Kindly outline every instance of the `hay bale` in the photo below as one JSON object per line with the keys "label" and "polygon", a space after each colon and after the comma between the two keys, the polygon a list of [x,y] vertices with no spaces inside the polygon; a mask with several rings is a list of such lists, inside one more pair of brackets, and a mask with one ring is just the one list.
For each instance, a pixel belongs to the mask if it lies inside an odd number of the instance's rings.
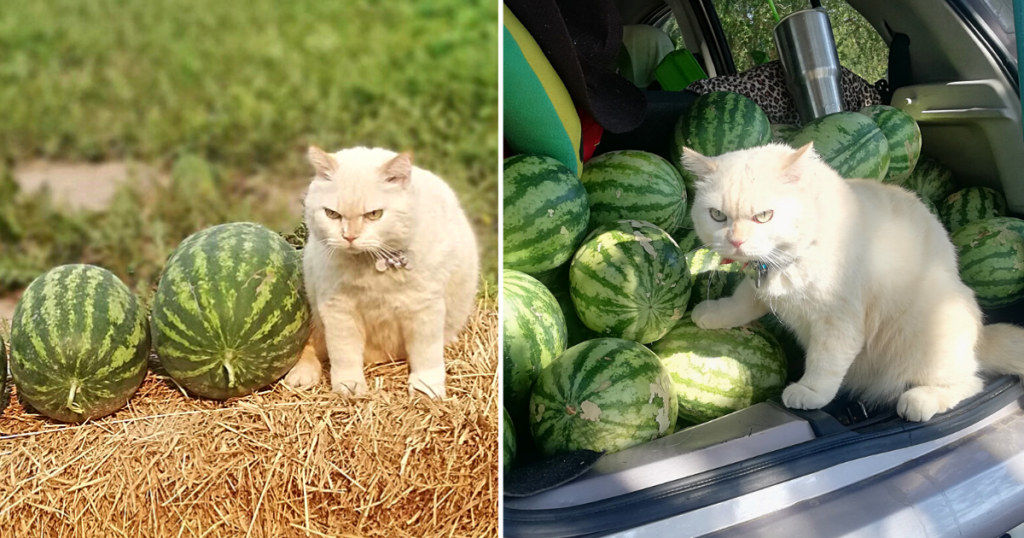
{"label": "hay bale", "polygon": [[374,394],[351,401],[336,396],[325,386],[315,391],[297,392],[279,384],[266,391],[223,403],[186,397],[169,380],[151,372],[129,407],[99,421],[77,425],[60,425],[28,412],[14,399],[0,420],[0,535],[65,537],[136,536],[226,537],[357,536],[497,536],[498,444],[497,311],[480,308],[462,338],[447,350],[449,399],[439,402],[408,398],[406,363],[378,365],[366,372]]}

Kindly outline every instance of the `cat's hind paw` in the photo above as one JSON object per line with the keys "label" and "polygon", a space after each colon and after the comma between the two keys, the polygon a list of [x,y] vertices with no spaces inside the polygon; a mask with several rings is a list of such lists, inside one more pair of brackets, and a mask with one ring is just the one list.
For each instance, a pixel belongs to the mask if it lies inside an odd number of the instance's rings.
{"label": "cat's hind paw", "polygon": [[364,378],[359,380],[332,380],[332,391],[339,394],[344,397],[356,397],[366,395],[369,391],[368,386]]}
{"label": "cat's hind paw", "polygon": [[304,389],[316,386],[320,383],[322,374],[322,369],[319,363],[300,360],[286,375],[283,381],[287,385],[296,389]]}
{"label": "cat's hind paw", "polygon": [[693,310],[691,314],[692,321],[699,327],[703,329],[723,329],[732,328],[733,326],[725,314],[725,310],[718,300],[710,300],[699,303]]}
{"label": "cat's hind paw", "polygon": [[923,422],[931,419],[934,415],[940,411],[939,403],[933,394],[932,394],[924,387],[911,388],[899,398],[897,406],[897,413],[906,420],[912,422]]}
{"label": "cat's hind paw", "polygon": [[782,392],[782,401],[787,408],[808,410],[813,409],[819,409],[827,404],[833,399],[834,395],[830,396],[822,394],[806,386],[799,383],[792,383]]}

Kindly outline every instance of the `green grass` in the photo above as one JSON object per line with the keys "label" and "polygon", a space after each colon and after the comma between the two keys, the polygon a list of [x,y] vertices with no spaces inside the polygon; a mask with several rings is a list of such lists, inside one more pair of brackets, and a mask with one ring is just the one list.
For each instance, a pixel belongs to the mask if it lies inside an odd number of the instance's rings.
{"label": "green grass", "polygon": [[254,220],[286,232],[301,218],[291,213],[270,186],[303,184],[310,175],[303,151],[311,142],[331,150],[360,144],[413,150],[417,164],[443,176],[459,194],[479,233],[486,279],[497,281],[497,4],[491,0],[422,0],[418,2],[233,0],[158,0],[146,1],[13,0],[0,9],[0,145],[0,157],[9,165],[37,158],[66,161],[135,160],[158,166],[173,178],[164,186],[127,185],[108,209],[100,213],[69,213],[41,196],[17,195],[8,173],[0,172],[0,290],[18,288],[44,269],[62,263],[83,261],[107,266],[134,285],[150,285],[170,251],[190,232],[226,220]]}

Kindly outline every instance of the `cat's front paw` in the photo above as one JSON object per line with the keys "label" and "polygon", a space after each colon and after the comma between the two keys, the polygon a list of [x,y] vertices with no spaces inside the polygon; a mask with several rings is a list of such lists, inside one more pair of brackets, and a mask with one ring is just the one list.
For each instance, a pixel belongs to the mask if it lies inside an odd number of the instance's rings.
{"label": "cat's front paw", "polygon": [[906,420],[912,422],[923,422],[929,420],[937,413],[941,411],[938,400],[926,388],[919,387],[910,389],[899,398],[897,406],[897,413]]}
{"label": "cat's front paw", "polygon": [[725,310],[719,300],[707,300],[697,305],[693,310],[691,314],[692,321],[699,327],[703,329],[725,329],[734,327],[730,323],[725,314]]}
{"label": "cat's front paw", "polygon": [[826,395],[799,383],[790,384],[782,393],[782,401],[786,407],[794,409],[803,409],[808,410],[821,408],[831,401],[834,395]]}
{"label": "cat's front paw", "polygon": [[304,361],[300,360],[286,375],[283,381],[287,385],[297,389],[306,389],[317,385],[321,382],[322,369],[319,362]]}
{"label": "cat's front paw", "polygon": [[443,376],[439,379],[435,379],[425,376],[421,376],[414,373],[409,376],[409,392],[411,397],[415,397],[417,393],[421,393],[433,399],[442,399],[446,397],[445,381]]}
{"label": "cat's front paw", "polygon": [[365,379],[336,379],[332,381],[332,391],[346,397],[353,397],[362,396],[368,393],[369,389]]}

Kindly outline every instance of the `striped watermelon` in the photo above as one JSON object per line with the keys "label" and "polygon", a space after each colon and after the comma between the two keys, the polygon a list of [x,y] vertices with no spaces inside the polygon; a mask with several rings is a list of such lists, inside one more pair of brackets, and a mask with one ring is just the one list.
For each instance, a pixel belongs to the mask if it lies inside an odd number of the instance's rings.
{"label": "striped watermelon", "polygon": [[777,143],[788,144],[789,138],[793,136],[799,129],[797,126],[785,124],[771,124],[772,141]]}
{"label": "striped watermelon", "polygon": [[260,225],[251,223],[231,223],[211,227],[186,238],[172,254],[165,267],[154,299],[152,326],[154,347],[164,368],[179,385],[202,397],[221,399],[245,395],[268,385],[283,375],[294,365],[308,338],[310,327],[310,310],[303,291],[301,254],[275,233]]}
{"label": "striped watermelon", "polygon": [[11,372],[20,397],[42,414],[59,421],[75,422],[102,417],[122,408],[138,388],[146,375],[150,341],[145,309],[131,291],[112,272],[90,265],[65,265],[46,272],[31,283],[16,306],[11,327]]}
{"label": "striped watermelon", "polygon": [[941,213],[938,207],[931,200],[920,195],[916,193],[920,201],[924,204],[929,211],[931,213],[941,220],[939,221],[942,222],[942,218]]}
{"label": "striped watermelon", "polygon": [[788,370],[790,373],[797,372],[803,372],[806,350],[793,331],[783,324],[783,323],[774,313],[770,313],[758,319],[756,323],[768,331],[781,345],[787,358]]}
{"label": "striped watermelon", "polygon": [[822,160],[834,169],[843,177],[849,179],[857,178],[882,180],[886,175],[890,161],[888,144],[885,136],[875,123],[865,116],[854,112],[839,112],[815,119],[802,128],[790,138],[789,143],[793,148],[799,148],[813,141],[815,151],[821,156]]}
{"label": "striped watermelon", "polygon": [[687,265],[692,278],[692,289],[689,304],[690,309],[703,302],[731,296],[746,277],[742,270],[742,263],[736,263],[722,264],[722,258],[719,253],[709,248],[700,248],[686,255]]}
{"label": "striped watermelon", "polygon": [[658,155],[636,150],[622,150],[611,152],[592,158],[584,165],[581,180],[586,190],[590,208],[590,229],[624,219],[631,219],[647,221],[667,231],[674,231],[684,221],[687,199],[682,177],[674,166]]}
{"label": "striped watermelon", "polygon": [[941,219],[946,226],[947,230],[954,231],[971,222],[989,218],[1005,216],[1008,212],[1006,200],[999,192],[987,187],[970,187],[951,194],[942,202],[941,211]]}
{"label": "striped watermelon", "polygon": [[943,200],[956,190],[955,179],[951,171],[939,162],[926,157],[921,157],[914,169],[908,177],[898,184],[927,198],[937,205],[942,204]]}
{"label": "striped watermelon", "polygon": [[899,183],[906,179],[915,167],[920,155],[922,139],[920,129],[913,117],[898,108],[882,105],[873,105],[862,108],[859,112],[872,120],[882,132],[887,141],[890,159],[888,170],[883,181],[887,183]]}
{"label": "striped watermelon", "polygon": [[550,157],[534,155],[519,155],[504,160],[503,266],[507,268],[530,273],[537,273],[558,267],[569,260],[587,231],[590,214],[586,190],[575,174],[558,161]]}
{"label": "striped watermelon", "polygon": [[502,291],[503,311],[502,316],[504,405],[517,420],[525,416],[531,388],[540,370],[565,350],[567,337],[564,317],[554,296],[537,280],[521,272],[505,269],[502,273]]}
{"label": "striped watermelon", "polygon": [[586,326],[604,336],[618,337],[646,343],[656,340],[665,334],[684,313],[689,299],[691,283],[688,275],[685,257],[673,239],[664,231],[649,223],[628,220],[594,230],[574,256],[570,270],[571,296],[579,317]]}
{"label": "striped watermelon", "polygon": [[688,147],[703,155],[711,157],[738,150],[765,145],[772,141],[771,126],[767,117],[754,101],[740,94],[729,92],[710,92],[699,97],[679,119],[675,125],[673,142],[670,151],[672,164],[680,170],[688,193],[692,196],[696,179],[691,173],[683,168],[681,162],[683,147]]}
{"label": "striped watermelon", "polygon": [[756,324],[731,329],[711,330],[700,329],[688,316],[651,347],[671,374],[679,401],[679,416],[682,423],[702,423],[766,400],[781,394],[787,378],[786,358],[782,347],[768,331]]}
{"label": "striped watermelon", "polygon": [[958,249],[960,277],[975,293],[979,304],[983,307],[993,307],[1007,305],[1024,298],[1024,221],[1008,217],[998,217],[972,222],[954,231],[951,236],[952,243]]}
{"label": "striped watermelon", "polygon": [[600,338],[582,343],[570,348],[541,372],[530,399],[530,424],[534,441],[545,456],[580,449],[613,452],[646,442],[671,433],[677,417],[677,402],[671,379],[658,357],[650,350],[636,342],[614,338]]}
{"label": "striped watermelon", "polygon": [[503,465],[503,472],[508,473],[514,465],[516,454],[516,436],[515,427],[511,418],[507,410],[503,406],[502,411],[502,435],[503,453],[502,457]]}
{"label": "striped watermelon", "polygon": [[676,232],[672,234],[673,239],[677,242],[682,252],[687,255],[689,262],[689,256],[704,245],[694,229],[679,228]]}

